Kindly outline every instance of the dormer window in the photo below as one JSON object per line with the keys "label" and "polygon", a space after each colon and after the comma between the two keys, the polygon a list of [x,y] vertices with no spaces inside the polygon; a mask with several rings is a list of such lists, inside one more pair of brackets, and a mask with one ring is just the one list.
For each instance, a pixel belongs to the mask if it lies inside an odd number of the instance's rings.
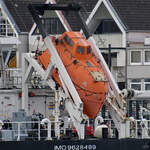
{"label": "dormer window", "polygon": [[95,32],[95,34],[99,34],[114,33],[120,33],[121,32],[117,25],[113,19],[104,19],[100,21],[100,23]]}
{"label": "dormer window", "polygon": [[84,48],[80,46],[77,47],[77,52],[81,54],[84,54]]}

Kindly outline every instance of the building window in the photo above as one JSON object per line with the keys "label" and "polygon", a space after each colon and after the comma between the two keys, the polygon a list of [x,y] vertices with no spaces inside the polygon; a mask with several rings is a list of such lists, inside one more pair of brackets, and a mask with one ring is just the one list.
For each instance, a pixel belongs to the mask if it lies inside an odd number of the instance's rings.
{"label": "building window", "polygon": [[150,51],[146,50],[144,52],[144,63],[146,64],[150,64]]}
{"label": "building window", "polygon": [[150,90],[150,79],[144,79],[144,89],[146,90]]}
{"label": "building window", "polygon": [[142,59],[141,55],[141,51],[131,51],[130,54],[130,62],[132,65],[136,65],[141,64],[141,57]]}
{"label": "building window", "polygon": [[[42,22],[47,33],[50,34],[61,34],[65,32],[65,30],[60,20],[58,19],[60,18],[42,18]],[[39,31],[39,30],[40,29],[36,28],[33,33],[35,35],[36,34],[40,34]]]}
{"label": "building window", "polygon": [[112,33],[120,33],[120,30],[117,25],[113,19],[105,19],[101,21],[95,32],[95,34],[99,34]]}
{"label": "building window", "polygon": [[130,88],[133,89],[137,90],[141,90],[141,84],[142,86],[141,81],[141,79],[134,79],[132,80],[131,80],[130,84]]}
{"label": "building window", "polygon": [[[112,61],[113,61],[114,58],[116,61],[117,57],[117,52],[111,52],[111,59],[109,59],[109,55],[107,51],[107,53],[103,52],[102,53],[102,54],[104,58],[104,59],[108,66],[110,64],[111,65],[111,63],[113,67]],[[109,61],[110,61],[110,62],[109,63]],[[111,67],[112,66],[110,66],[110,67]]]}

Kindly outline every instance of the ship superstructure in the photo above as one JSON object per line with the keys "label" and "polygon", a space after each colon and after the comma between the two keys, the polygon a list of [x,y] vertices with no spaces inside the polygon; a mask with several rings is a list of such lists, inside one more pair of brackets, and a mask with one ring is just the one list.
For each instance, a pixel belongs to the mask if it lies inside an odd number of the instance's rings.
{"label": "ship superstructure", "polygon": [[[88,135],[99,138],[102,137],[107,137],[110,130],[109,125],[103,124],[103,119],[98,114],[104,102],[110,112],[110,113],[115,126],[118,132],[118,138],[124,138],[137,137],[133,135],[138,133],[134,127],[140,124],[143,138],[149,138],[148,131],[148,122],[145,120],[141,120],[140,123],[132,118],[127,117],[126,103],[125,98],[132,97],[141,92],[133,90],[126,90],[120,91],[111,73],[94,41],[93,37],[89,32],[85,22],[84,22],[80,13],[80,5],[76,4],[63,5],[51,4],[30,4],[29,8],[34,20],[38,26],[43,38],[46,47],[43,51],[37,50],[36,53],[24,53],[22,60],[22,92],[19,93],[22,100],[21,104],[22,111],[13,114],[13,122],[12,127],[8,128],[13,130],[7,133],[12,134],[13,139],[20,141],[21,140],[25,140],[32,136],[36,135],[35,140],[41,140],[44,136],[44,140],[61,139],[61,135],[69,135],[66,129],[71,127],[71,134],[75,136],[75,138],[83,139],[88,138]],[[55,99],[50,99],[49,104],[51,109],[56,109],[52,113],[53,118],[45,118],[40,121],[40,115],[36,116],[38,119],[34,122],[34,126],[31,125],[32,117],[27,118],[30,114],[30,107],[28,99],[29,97],[35,96],[34,92],[29,91],[29,82],[35,72],[55,93]],[[47,34],[44,29],[40,19],[44,12],[44,10],[55,10],[67,31],[58,37],[55,37]],[[81,33],[72,31],[71,28],[63,16],[60,10],[67,11],[75,11],[81,23],[82,29]],[[97,149],[96,144],[83,144],[78,148],[75,144],[73,148],[69,144],[66,146],[60,145],[59,147],[55,144],[54,149],[93,149]],[[93,120],[96,122],[93,130],[90,125]],[[46,131],[46,136],[41,135],[41,130]],[[2,130],[3,137],[7,136],[6,132]],[[32,131],[27,131],[27,129],[36,129],[36,132]],[[50,97],[50,95],[42,94],[46,97]],[[5,122],[0,122],[2,126],[1,130]],[[39,83],[36,83],[35,86],[39,86]],[[40,93],[39,95],[36,97],[40,97]],[[70,119],[72,120],[70,125]],[[63,134],[61,132],[63,129]]]}

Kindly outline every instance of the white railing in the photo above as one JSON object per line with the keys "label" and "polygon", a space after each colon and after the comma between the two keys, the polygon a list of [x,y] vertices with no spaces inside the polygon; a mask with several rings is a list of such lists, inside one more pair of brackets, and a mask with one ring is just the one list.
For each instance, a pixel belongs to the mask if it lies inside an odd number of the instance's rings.
{"label": "white railing", "polygon": [[21,88],[22,84],[22,70],[18,68],[9,68],[7,69],[2,72],[5,76],[4,81],[5,79],[6,84],[5,82],[6,85],[5,86],[9,88],[16,87],[17,88]]}
{"label": "white railing", "polygon": [[[145,138],[150,138],[150,120],[143,119],[141,120],[135,120],[132,122],[130,122],[130,138],[142,139]],[[104,119],[105,124],[108,126],[110,134],[110,138],[116,138],[116,132],[117,132],[114,124],[112,119]]]}
{"label": "white railing", "polygon": [[16,35],[8,20],[6,18],[2,17],[1,16],[0,23],[0,36],[12,37],[16,37]]}
{"label": "white railing", "polygon": [[[55,136],[55,128],[54,130],[55,123],[60,125],[62,123],[60,122],[56,122],[52,121],[48,122],[36,121],[26,121],[24,122],[4,122],[2,128],[0,128],[0,141],[18,141],[31,140],[35,141],[46,140],[51,140],[58,137]],[[149,138],[150,126],[150,120],[143,120],[145,121],[140,120],[136,120],[131,124],[130,135],[131,135],[130,138],[135,138],[140,139],[145,138]],[[104,119],[105,124],[108,126],[110,136],[108,137],[112,138],[116,138],[116,129],[114,124],[112,120],[110,119]],[[67,134],[68,131],[70,133],[66,136],[70,136],[69,135],[73,137],[73,126],[71,122],[71,125],[66,128],[64,127],[60,127],[60,136],[63,135]]]}
{"label": "white railing", "polygon": [[105,123],[108,127],[109,133],[109,137],[112,138],[117,138],[117,128],[116,130],[115,125],[112,119],[104,119],[104,125]]}
{"label": "white railing", "polygon": [[[14,141],[31,140],[51,140],[51,133],[55,130],[53,129],[51,129],[51,123],[43,124],[42,125],[41,121],[27,121],[23,122],[4,122],[3,128],[0,131],[0,141]],[[53,134],[52,134],[53,137],[55,135]]]}
{"label": "white railing", "polygon": [[[66,127],[65,123],[63,127],[61,127],[62,123],[62,121],[54,122],[56,121],[50,121],[50,120],[46,118],[41,121],[28,121],[10,122],[2,121],[0,123],[0,141],[19,141],[30,140],[34,141],[41,140],[50,140],[55,139],[69,132],[66,131],[70,131],[72,134],[73,127],[71,122],[71,125]],[[57,135],[57,132],[54,127],[58,125],[60,129],[60,135]]]}
{"label": "white railing", "polygon": [[[1,80],[5,80],[6,81],[2,81],[6,83],[4,85],[5,87],[6,88],[21,88],[22,86],[22,70],[19,68],[10,68],[12,69],[8,68],[10,69],[1,70],[1,73],[5,75],[4,76],[5,78]],[[41,79],[41,77],[35,72],[34,72],[30,79],[29,86],[28,84],[29,88],[45,88],[46,86],[45,81]]]}
{"label": "white railing", "polygon": [[150,120],[146,120],[142,119],[143,120],[135,120],[133,127],[135,133],[134,134],[136,138],[141,138],[139,139],[146,138],[150,138]]}

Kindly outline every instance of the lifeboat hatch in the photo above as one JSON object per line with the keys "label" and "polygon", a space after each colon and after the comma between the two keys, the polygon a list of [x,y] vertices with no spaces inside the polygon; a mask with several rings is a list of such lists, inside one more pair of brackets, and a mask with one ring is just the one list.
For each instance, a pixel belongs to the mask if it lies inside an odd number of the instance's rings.
{"label": "lifeboat hatch", "polygon": [[104,76],[101,72],[95,71],[97,72],[90,72],[90,73],[92,76],[94,80],[94,81],[98,82],[99,81],[106,81],[105,77]]}

